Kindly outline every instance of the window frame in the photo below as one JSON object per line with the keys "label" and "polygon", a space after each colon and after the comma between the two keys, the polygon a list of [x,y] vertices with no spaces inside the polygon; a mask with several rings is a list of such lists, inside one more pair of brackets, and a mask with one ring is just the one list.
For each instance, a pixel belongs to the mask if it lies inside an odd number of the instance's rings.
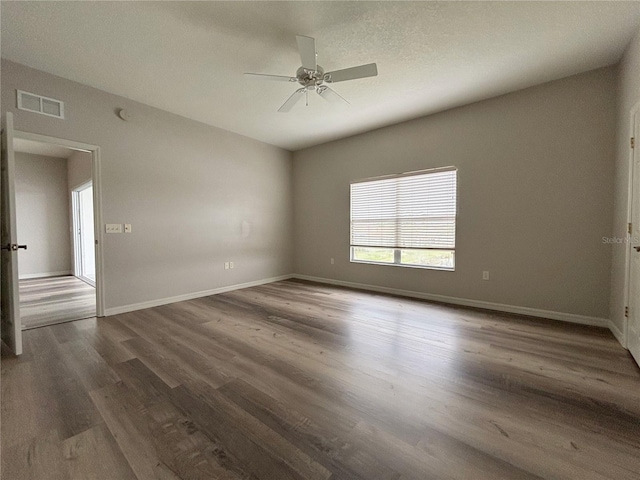
{"label": "window frame", "polygon": [[[350,182],[350,202],[349,209],[350,213],[349,244],[349,259],[351,263],[378,265],[411,268],[445,271],[452,272],[456,270],[456,262],[457,228],[459,204],[458,199],[458,168],[455,166],[446,166],[421,170],[354,180]],[[454,171],[456,175],[455,182],[455,192],[454,243],[453,248],[431,247],[388,247],[355,245],[351,245],[353,229],[353,216],[352,195],[351,186],[355,184],[362,183],[399,178],[431,174],[445,171]],[[435,266],[418,264],[406,263],[401,262],[402,251],[408,250],[425,251],[436,251],[451,252],[453,267],[441,266]],[[393,262],[388,262],[369,260],[355,259],[355,248],[367,248],[393,251]]]}

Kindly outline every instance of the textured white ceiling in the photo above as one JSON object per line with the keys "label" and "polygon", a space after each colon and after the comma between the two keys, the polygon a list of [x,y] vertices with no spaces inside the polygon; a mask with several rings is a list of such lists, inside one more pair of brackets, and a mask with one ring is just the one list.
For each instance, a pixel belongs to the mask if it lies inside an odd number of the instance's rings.
{"label": "textured white ceiling", "polygon": [[[336,139],[615,63],[640,25],[640,3],[634,2],[160,2],[2,2],[2,57],[215,126],[293,150]],[[336,84],[333,88],[352,103],[336,107],[313,95],[307,108],[303,102],[286,115],[276,111],[297,86],[291,84],[244,79],[243,72],[293,75],[300,64],[294,35],[308,35],[317,39],[318,61],[327,71],[373,62],[378,64],[379,76]]]}

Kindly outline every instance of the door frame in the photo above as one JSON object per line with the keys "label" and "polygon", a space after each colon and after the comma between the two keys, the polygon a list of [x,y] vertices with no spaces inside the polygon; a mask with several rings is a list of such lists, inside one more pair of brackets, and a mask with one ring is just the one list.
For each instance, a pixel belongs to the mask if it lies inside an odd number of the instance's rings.
{"label": "door frame", "polygon": [[[81,224],[81,215],[80,206],[81,208],[80,192],[88,188],[92,188],[93,184],[91,180],[74,187],[70,187],[71,199],[71,221],[73,232],[71,239],[72,246],[73,272],[74,276],[89,284],[95,288],[95,281],[83,275],[84,267],[82,242],[78,234],[82,231]],[[94,272],[95,270],[95,260],[94,262]],[[93,223],[95,227],[95,219]]]}
{"label": "door frame", "polygon": [[[636,144],[634,149],[629,146],[628,167],[629,175],[628,179],[627,206],[627,226],[633,219],[634,179],[635,174],[634,169],[634,165],[635,153],[640,147],[637,143],[640,139],[638,133],[640,133],[640,125],[636,126],[635,118],[636,114],[640,113],[640,101],[630,109],[629,128],[627,138],[635,137]],[[629,306],[631,295],[631,269],[632,251],[633,247],[630,236],[632,234],[628,234],[625,252],[625,277],[624,300],[624,305]],[[627,316],[623,316],[622,346],[628,349],[628,335],[629,319]]]}
{"label": "door frame", "polygon": [[105,317],[104,278],[104,262],[102,221],[102,196],[101,173],[101,162],[100,147],[94,145],[27,132],[18,130],[14,130],[14,138],[17,138],[45,143],[86,152],[91,154],[92,164],[93,199],[94,221],[95,255],[96,285],[96,317]]}

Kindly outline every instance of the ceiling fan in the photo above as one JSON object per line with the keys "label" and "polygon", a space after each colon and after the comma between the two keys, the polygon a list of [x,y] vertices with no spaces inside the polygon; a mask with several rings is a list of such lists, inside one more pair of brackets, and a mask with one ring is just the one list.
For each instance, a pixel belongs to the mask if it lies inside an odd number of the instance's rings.
{"label": "ceiling fan", "polygon": [[315,90],[319,96],[332,103],[350,103],[326,85],[332,83],[374,76],[378,74],[376,64],[372,63],[325,73],[324,69],[317,63],[316,43],[314,38],[297,34],[296,38],[302,64],[298,69],[295,76],[287,76],[252,73],[244,73],[245,77],[256,78],[263,78],[269,80],[288,82],[296,82],[303,86],[293,93],[277,111],[287,113],[304,97],[308,106],[308,92]]}

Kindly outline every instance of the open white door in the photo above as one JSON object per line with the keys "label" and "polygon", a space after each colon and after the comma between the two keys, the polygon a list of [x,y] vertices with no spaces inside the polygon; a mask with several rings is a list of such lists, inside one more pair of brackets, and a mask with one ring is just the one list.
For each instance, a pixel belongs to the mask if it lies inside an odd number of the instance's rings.
{"label": "open white door", "polygon": [[17,244],[15,197],[14,181],[15,161],[13,147],[13,117],[11,113],[7,113],[5,126],[2,132],[1,177],[1,209],[2,213],[0,242],[2,249],[0,271],[2,285],[0,294],[1,306],[1,318],[0,333],[3,342],[17,355],[22,354],[22,331],[19,307],[18,260],[18,247],[27,248]]}
{"label": "open white door", "polygon": [[93,192],[92,181],[76,188],[72,192],[72,211],[74,234],[73,238],[74,258],[74,275],[85,282],[92,286],[96,287],[95,251],[96,247],[94,235],[94,219]]}
{"label": "open white door", "polygon": [[630,266],[629,305],[628,333],[627,344],[630,351],[638,364],[640,365],[640,147],[638,143],[640,139],[640,111],[636,111],[634,119],[634,129],[635,147],[633,151],[632,173],[633,177],[632,198],[632,203],[631,212],[632,216]]}

